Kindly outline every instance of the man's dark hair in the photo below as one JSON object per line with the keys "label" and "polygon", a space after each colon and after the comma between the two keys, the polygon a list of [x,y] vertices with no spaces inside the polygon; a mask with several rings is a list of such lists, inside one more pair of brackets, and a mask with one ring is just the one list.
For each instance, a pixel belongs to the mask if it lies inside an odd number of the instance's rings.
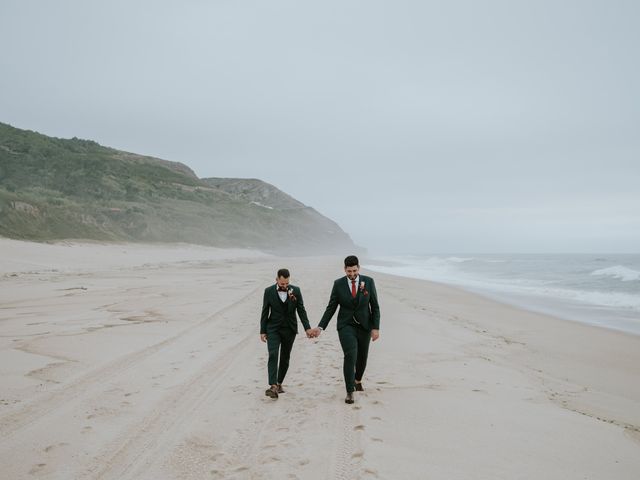
{"label": "man's dark hair", "polygon": [[348,267],[359,266],[359,262],[358,258],[354,255],[350,255],[345,258],[344,263],[345,268]]}
{"label": "man's dark hair", "polygon": [[288,269],[282,268],[283,269],[279,269],[277,273],[278,278],[282,277],[283,278],[288,278],[290,277],[290,273]]}

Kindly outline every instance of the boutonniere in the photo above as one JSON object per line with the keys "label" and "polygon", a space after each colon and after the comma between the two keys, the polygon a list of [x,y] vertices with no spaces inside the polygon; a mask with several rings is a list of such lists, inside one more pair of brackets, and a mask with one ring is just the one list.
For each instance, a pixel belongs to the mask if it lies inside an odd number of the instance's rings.
{"label": "boutonniere", "polygon": [[362,281],[360,283],[359,289],[365,296],[368,295],[368,291],[365,288],[365,283],[366,282]]}
{"label": "boutonniere", "polygon": [[296,298],[294,294],[293,293],[293,289],[289,288],[287,294],[288,292],[289,299],[292,301],[296,301]]}

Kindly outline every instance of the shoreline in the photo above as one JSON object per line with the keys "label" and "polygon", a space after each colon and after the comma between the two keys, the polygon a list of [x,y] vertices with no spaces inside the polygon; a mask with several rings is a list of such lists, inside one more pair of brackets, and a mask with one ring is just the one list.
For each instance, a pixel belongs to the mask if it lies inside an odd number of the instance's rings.
{"label": "shoreline", "polygon": [[[391,272],[384,269],[385,266],[376,264],[372,270],[377,273],[397,276],[403,278],[425,281],[458,289],[462,292],[478,295],[504,305],[509,305],[527,311],[550,316],[567,321],[579,323],[640,336],[640,315],[636,315],[623,309],[611,307],[546,295],[518,292],[502,291],[489,286],[475,285],[469,285],[443,280],[435,280],[414,275]],[[378,269],[379,265],[383,269]]]}

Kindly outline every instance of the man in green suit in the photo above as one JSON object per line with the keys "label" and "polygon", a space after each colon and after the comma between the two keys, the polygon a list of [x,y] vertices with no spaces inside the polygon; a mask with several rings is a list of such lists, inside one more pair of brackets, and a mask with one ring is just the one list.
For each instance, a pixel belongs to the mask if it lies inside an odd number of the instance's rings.
{"label": "man in green suit", "polygon": [[359,274],[359,259],[355,256],[347,256],[344,261],[344,268],[346,276],[335,280],[326,309],[317,327],[311,332],[311,336],[318,336],[327,326],[339,306],[337,325],[340,342],[344,353],[343,372],[347,394],[345,402],[349,404],[354,403],[353,391],[363,391],[362,379],[366,366],[370,341],[379,339],[380,312],[375,284],[372,278]]}
{"label": "man in green suit", "polygon": [[[277,271],[276,284],[266,288],[264,294],[260,328],[260,339],[268,345],[268,374],[270,387],[266,390],[265,394],[270,397],[276,399],[280,393],[284,393],[282,384],[288,369],[291,350],[298,331],[296,311],[300,318],[308,337],[312,336],[312,330],[309,323],[300,288],[289,283],[290,273],[287,269],[281,269]],[[280,358],[278,363],[278,353]]]}

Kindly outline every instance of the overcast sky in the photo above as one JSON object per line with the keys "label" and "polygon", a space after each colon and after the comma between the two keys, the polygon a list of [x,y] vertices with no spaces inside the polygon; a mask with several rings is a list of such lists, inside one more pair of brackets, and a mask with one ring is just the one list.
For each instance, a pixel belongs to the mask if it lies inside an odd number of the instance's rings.
{"label": "overcast sky", "polygon": [[489,252],[640,252],[640,2],[615,0],[447,1],[244,1],[240,0],[126,1],[58,1],[0,0],[0,121],[53,136],[89,138],[111,147],[183,162],[201,176],[262,178],[337,221],[357,243],[376,253]]}

